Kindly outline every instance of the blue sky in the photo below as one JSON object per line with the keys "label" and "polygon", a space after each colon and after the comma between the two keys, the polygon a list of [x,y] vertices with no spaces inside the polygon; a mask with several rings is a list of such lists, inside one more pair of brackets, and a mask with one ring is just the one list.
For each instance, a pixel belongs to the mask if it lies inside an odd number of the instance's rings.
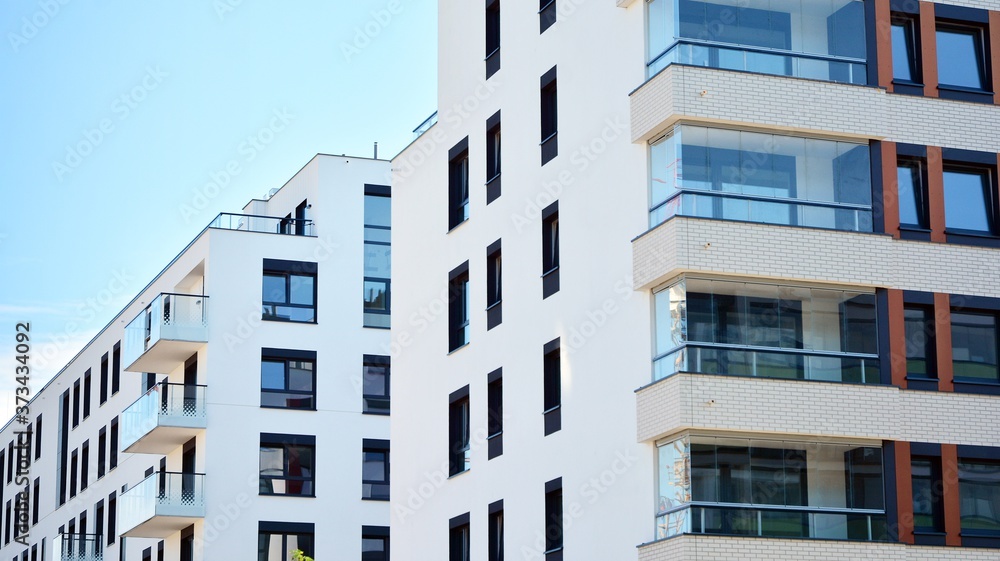
{"label": "blue sky", "polygon": [[[0,7],[0,78],[0,125],[4,139],[0,168],[0,365],[0,417],[9,418],[13,406],[15,322],[32,322],[32,392],[37,391],[219,212],[238,212],[248,200],[280,186],[317,152],[370,157],[375,140],[381,157],[392,157],[412,139],[412,130],[436,108],[436,2],[429,0],[297,0],[293,1],[237,0],[162,1],[12,0]],[[238,163],[236,175],[225,172],[231,161]]]}

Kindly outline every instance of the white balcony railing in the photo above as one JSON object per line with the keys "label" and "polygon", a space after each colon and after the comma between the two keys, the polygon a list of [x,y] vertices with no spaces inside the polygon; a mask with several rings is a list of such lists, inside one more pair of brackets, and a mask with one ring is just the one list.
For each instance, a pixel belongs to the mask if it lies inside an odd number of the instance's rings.
{"label": "white balcony railing", "polygon": [[[131,452],[141,450],[130,450],[133,445],[148,436],[153,437],[157,431],[167,433],[162,440],[171,441],[170,436],[175,432],[170,429],[206,429],[205,386],[161,383],[155,385],[125,410],[121,416],[121,450]],[[187,440],[182,434],[180,440],[171,443],[176,446]],[[168,447],[163,453],[170,452],[170,442],[166,442]]]}
{"label": "white balcony railing", "polygon": [[164,472],[153,474],[121,495],[119,502],[119,531],[124,535],[143,537],[159,537],[168,535],[189,525],[192,519],[205,517],[204,474]]}

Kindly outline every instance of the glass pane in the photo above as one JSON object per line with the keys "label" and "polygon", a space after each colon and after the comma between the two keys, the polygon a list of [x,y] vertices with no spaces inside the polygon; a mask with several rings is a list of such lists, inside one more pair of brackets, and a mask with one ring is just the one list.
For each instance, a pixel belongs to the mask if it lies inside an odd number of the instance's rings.
{"label": "glass pane", "polygon": [[265,302],[285,302],[285,276],[281,275],[272,275],[264,274],[263,281],[262,300]]}
{"label": "glass pane", "polygon": [[929,309],[921,308],[904,308],[904,321],[906,345],[907,374],[924,377],[935,377],[936,367],[930,360],[933,356],[931,347],[934,334],[934,320],[933,315]]}
{"label": "glass pane", "polygon": [[385,481],[385,475],[386,454],[382,452],[365,451],[363,455],[363,468],[362,479],[366,481]]}
{"label": "glass pane", "polygon": [[964,378],[991,382],[1000,380],[997,357],[997,321],[995,315],[953,312],[951,316],[952,324],[952,345],[954,374],[955,378]]}
{"label": "glass pane", "polygon": [[990,232],[990,224],[993,211],[991,198],[987,195],[990,185],[989,176],[987,172],[976,170],[951,170],[945,169],[944,176],[946,228],[984,232]]}
{"label": "glass pane", "polygon": [[936,34],[939,81],[942,85],[956,86],[982,90],[985,89],[985,68],[983,62],[983,39],[981,30],[972,28],[946,28],[938,27]]}
{"label": "glass pane", "polygon": [[686,439],[681,439],[658,447],[659,487],[659,495],[657,505],[657,512],[663,512],[687,503],[691,501],[691,483],[688,477],[689,461],[690,463],[688,443]]}
{"label": "glass pane", "polygon": [[388,311],[388,302],[387,297],[388,287],[388,283],[384,281],[377,281],[365,280],[364,285],[364,311]]}
{"label": "glass pane", "polygon": [[924,223],[922,219],[923,213],[923,194],[921,174],[919,166],[915,164],[899,165],[897,171],[899,214],[900,218],[900,224],[923,227]]}
{"label": "glass pane", "polygon": [[289,363],[289,384],[288,389],[293,390],[309,392],[313,391],[313,362],[293,361]]}
{"label": "glass pane", "polygon": [[915,52],[913,40],[913,24],[909,21],[892,24],[891,28],[893,79],[914,82],[916,74],[913,62],[915,60]]}
{"label": "glass pane", "polygon": [[262,376],[261,387],[264,389],[276,389],[280,390],[285,388],[285,362],[262,361],[262,368],[261,366]]}
{"label": "glass pane", "polygon": [[264,446],[260,446],[260,475],[279,476],[283,474],[284,460],[284,449],[280,447]]}
{"label": "glass pane", "polygon": [[387,278],[391,277],[391,246],[371,243],[364,243],[364,272],[365,276]]}
{"label": "glass pane", "polygon": [[315,277],[303,275],[291,275],[289,280],[290,282],[290,303],[306,305],[314,305]]}
{"label": "glass pane", "polygon": [[1000,463],[974,462],[959,462],[959,477],[961,512],[961,528],[963,532],[969,531],[981,533],[985,532],[992,533],[1000,532]]}
{"label": "glass pane", "polygon": [[391,198],[382,196],[366,195],[364,201],[364,221],[365,225],[391,227]]}
{"label": "glass pane", "polygon": [[311,322],[315,320],[315,308],[307,308],[280,306],[276,306],[274,313],[275,317],[289,321],[300,322]]}
{"label": "glass pane", "polygon": [[386,379],[386,375],[387,367],[381,366],[365,365],[363,375],[363,393],[366,395],[376,395],[381,396],[387,394]]}

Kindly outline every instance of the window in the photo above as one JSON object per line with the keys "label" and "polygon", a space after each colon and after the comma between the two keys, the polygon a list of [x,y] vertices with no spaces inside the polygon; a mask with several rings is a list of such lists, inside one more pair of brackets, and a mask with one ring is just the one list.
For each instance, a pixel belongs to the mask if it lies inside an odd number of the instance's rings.
{"label": "window", "polygon": [[389,527],[377,526],[362,526],[362,561],[389,561]]}
{"label": "window", "polygon": [[487,275],[486,287],[487,291],[486,299],[487,321],[487,331],[502,323],[502,264],[501,241],[498,239],[487,247],[486,267]]}
{"label": "window", "polygon": [[119,434],[119,428],[118,417],[114,417],[111,423],[110,434],[109,467],[109,471],[117,468],[118,460]]}
{"label": "window", "polygon": [[453,229],[464,222],[469,218],[469,167],[468,136],[449,150],[449,230]]}
{"label": "window", "polygon": [[470,314],[468,261],[467,261],[449,273],[449,352],[454,351],[469,343],[470,327]]}
{"label": "window", "polygon": [[471,561],[470,546],[470,534],[469,513],[452,518],[449,523],[449,561]]}
{"label": "window", "polygon": [[500,111],[498,111],[487,120],[486,149],[486,201],[488,205],[501,195],[501,183],[500,179],[501,169],[501,132]]}
{"label": "window", "polygon": [[373,500],[389,500],[390,480],[389,440],[364,439],[363,443],[362,490],[362,498]]}
{"label": "window", "polygon": [[469,385],[454,392],[449,396],[449,477],[469,470],[470,465],[470,419],[469,396]]}
{"label": "window", "polygon": [[106,471],[107,438],[106,430],[103,426],[99,432],[98,444],[97,475],[99,479],[105,475]]}
{"label": "window", "polygon": [[34,436],[35,440],[35,444],[34,459],[36,460],[40,459],[41,455],[42,443],[42,414],[39,414],[36,419],[35,428],[35,432]]}
{"label": "window", "polygon": [[90,461],[89,440],[83,442],[81,447],[80,462],[80,487],[81,491],[86,489],[89,484],[89,465]]}
{"label": "window", "polygon": [[499,500],[489,505],[488,532],[488,561],[503,561],[504,557],[504,521],[503,500]]}
{"label": "window", "polygon": [[891,23],[891,39],[893,78],[894,82],[901,82],[905,84],[919,84],[922,80],[920,59],[919,30],[916,19],[910,15],[893,13]]}
{"label": "window", "polygon": [[260,495],[281,495],[314,496],[315,458],[315,436],[262,433],[260,440]]}
{"label": "window", "polygon": [[961,529],[962,535],[1000,535],[1000,463],[995,462],[960,460],[958,466],[960,502]]}
{"label": "window", "polygon": [[953,310],[951,316],[952,347],[954,378],[958,380],[993,383],[1000,383],[1000,366],[998,366],[998,340],[997,315],[988,313],[960,312]]}
{"label": "window", "polygon": [[370,414],[389,414],[390,410],[390,356],[363,355],[363,375],[362,379],[363,393],[363,412]]}
{"label": "window", "polygon": [[544,32],[557,21],[557,11],[556,0],[539,0],[540,33]]}
{"label": "window", "polygon": [[72,425],[74,429],[79,425],[80,419],[80,381],[79,379],[74,382],[72,395],[73,401],[73,407],[72,412],[73,418]]}
{"label": "window", "polygon": [[[553,67],[542,76],[540,82],[540,97],[541,165],[544,165],[558,155],[557,133],[558,129],[557,75],[557,67]],[[556,0],[551,0],[553,6]]]}
{"label": "window", "polygon": [[309,523],[269,522],[261,521],[259,525],[258,536],[258,561],[292,561],[292,551],[301,550],[304,555],[311,557],[315,556],[314,525]]}
{"label": "window", "polygon": [[676,215],[865,232],[873,231],[870,145],[856,143],[680,125],[661,139],[653,141],[650,148],[650,228]]}
{"label": "window", "polygon": [[112,355],[112,375],[111,385],[112,387],[111,392],[113,396],[118,393],[120,389],[121,355],[120,348],[120,342],[114,345]]}
{"label": "window", "polygon": [[109,496],[108,503],[108,511],[107,524],[108,528],[106,545],[113,545],[117,536],[116,524],[117,514],[116,492],[112,492]]}
{"label": "window", "polygon": [[914,515],[914,530],[920,532],[940,532],[944,530],[944,519],[942,489],[941,463],[939,458],[926,458],[914,457],[911,462],[913,511]]}
{"label": "window", "polygon": [[73,449],[71,456],[69,478],[70,476],[69,489],[70,498],[75,497],[77,493],[78,475],[78,451]]}
{"label": "window", "polygon": [[101,357],[100,376],[99,383],[100,405],[103,405],[108,400],[108,354],[106,353]]}
{"label": "window", "polygon": [[95,533],[97,540],[96,547],[100,548],[101,542],[104,536],[104,499],[98,501],[95,507]]}
{"label": "window", "polygon": [[492,459],[503,454],[503,388],[502,369],[498,369],[488,374],[487,397],[487,427],[488,459]]}
{"label": "window", "polygon": [[544,432],[545,436],[561,430],[561,366],[560,339],[557,338],[544,345],[543,374]]}
{"label": "window", "polygon": [[315,263],[265,259],[263,266],[263,279],[262,302],[264,320],[315,323],[317,319],[316,315],[316,287],[317,267]]}
{"label": "window", "polygon": [[261,352],[261,407],[315,410],[316,406],[316,373],[315,369],[316,351],[308,351],[268,348],[263,348]]}
{"label": "window", "polygon": [[500,27],[501,23],[500,12],[500,0],[488,0],[486,4],[485,23],[485,46],[486,78],[489,78],[500,69]]}
{"label": "window", "polygon": [[657,540],[682,533],[863,540],[884,540],[887,534],[882,467],[882,449],[854,445],[690,436],[658,446]]}
{"label": "window", "polygon": [[933,308],[913,305],[907,305],[904,309],[904,322],[906,345],[907,376],[923,378],[936,378],[937,369],[936,362],[935,318]]}
{"label": "window", "polygon": [[945,166],[944,173],[945,226],[947,230],[989,234],[993,232],[995,219],[995,207],[990,170],[967,167]]}
{"label": "window", "polygon": [[391,189],[387,186],[365,184],[364,231],[365,235],[364,250],[364,312],[363,325],[367,327],[388,328],[390,324],[391,297]]}
{"label": "window", "polygon": [[897,167],[898,200],[900,225],[905,226],[924,229],[928,228],[927,208],[926,171],[921,161],[915,160],[900,160]]}
{"label": "window", "polygon": [[558,200],[542,210],[542,273],[543,295],[544,299],[559,291],[560,285],[559,267],[560,263],[560,249]]}
{"label": "window", "polygon": [[880,384],[875,295],[871,293],[688,278],[655,294],[655,339],[654,380],[680,372]]}
{"label": "window", "polygon": [[39,495],[40,491],[40,478],[35,478],[33,482],[32,491],[32,513],[31,517],[33,525],[37,524],[39,519],[39,503],[40,499]]}
{"label": "window", "polygon": [[562,561],[562,556],[564,527],[563,522],[563,498],[561,477],[545,483],[545,551],[546,561]]}
{"label": "window", "polygon": [[936,29],[936,44],[938,63],[938,75],[940,88],[962,89],[983,91],[990,90],[985,51],[984,29],[978,27],[939,23]]}
{"label": "window", "polygon": [[748,0],[744,2],[705,2],[693,0],[649,0],[647,4],[648,39],[647,76],[651,77],[672,63],[859,84],[867,83],[867,63],[864,4],[861,0],[836,0],[819,4],[812,2],[775,3],[764,0]]}
{"label": "window", "polygon": [[88,369],[85,373],[83,381],[83,419],[90,417],[91,407],[91,371]]}

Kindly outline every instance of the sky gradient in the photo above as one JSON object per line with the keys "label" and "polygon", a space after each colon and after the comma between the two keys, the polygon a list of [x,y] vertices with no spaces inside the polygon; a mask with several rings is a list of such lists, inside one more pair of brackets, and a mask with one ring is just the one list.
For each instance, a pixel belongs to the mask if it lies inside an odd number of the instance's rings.
{"label": "sky gradient", "polygon": [[0,46],[0,119],[5,143],[0,168],[0,365],[0,415],[5,421],[13,413],[15,323],[31,321],[32,396],[101,330],[163,267],[220,212],[239,212],[250,198],[259,198],[290,179],[316,152],[371,157],[377,140],[381,158],[391,158],[412,139],[412,130],[436,109],[436,3],[429,0],[382,0],[265,2],[261,0],[156,1],[14,0],[0,8],[4,44]]}

